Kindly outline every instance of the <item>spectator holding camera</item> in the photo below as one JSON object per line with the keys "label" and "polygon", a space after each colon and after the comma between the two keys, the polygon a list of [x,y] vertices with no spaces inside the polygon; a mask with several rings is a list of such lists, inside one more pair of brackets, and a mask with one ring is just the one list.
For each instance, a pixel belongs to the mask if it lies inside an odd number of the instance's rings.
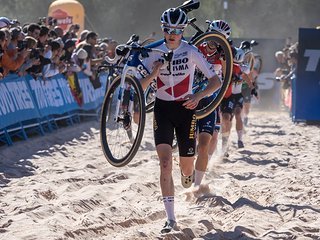
{"label": "spectator holding camera", "polygon": [[2,73],[3,77],[4,77],[11,71],[16,71],[21,67],[25,60],[28,54],[29,54],[26,49],[20,50],[22,51],[16,55],[18,56],[13,56],[11,52],[7,49],[10,42],[10,40],[11,36],[9,31],[1,30],[0,31],[0,42],[1,48],[0,50],[2,54],[3,54],[1,59]]}
{"label": "spectator holding camera", "polygon": [[30,54],[26,57],[25,61],[21,67],[19,68],[18,73],[19,76],[23,76],[27,74],[27,72],[26,71],[35,65],[40,65],[40,61],[37,51],[37,41],[35,38],[28,36],[23,40],[23,44],[25,48]]}
{"label": "spectator holding camera", "polygon": [[8,55],[14,59],[17,59],[19,51],[23,49],[23,47],[22,45],[24,37],[25,37],[20,28],[15,27],[10,29],[11,40],[7,48]]}
{"label": "spectator holding camera", "polygon": [[98,58],[95,46],[97,45],[98,35],[94,32],[89,32],[86,37],[86,40],[85,40],[81,42],[77,45],[77,50],[81,48],[87,48],[84,50],[86,50],[91,61],[90,60],[91,64],[92,67],[96,65],[101,63],[104,59],[102,58]]}
{"label": "spectator holding camera", "polygon": [[91,66],[90,59],[88,52],[83,48],[81,48],[74,52],[72,56],[72,60],[73,64],[71,66],[68,70],[74,72],[78,72],[82,71],[89,77],[90,77],[94,74],[93,73],[91,70]]}
{"label": "spectator holding camera", "polygon": [[289,66],[288,66],[286,57],[284,52],[282,51],[277,51],[275,54],[275,56],[277,63],[278,66],[274,73],[275,73],[276,77],[279,77],[284,74],[288,72]]}
{"label": "spectator holding camera", "polygon": [[291,109],[291,99],[292,93],[291,89],[292,81],[296,76],[297,65],[298,57],[298,43],[294,43],[296,44],[290,45],[287,44],[285,48],[281,51],[275,52],[275,56],[279,65],[275,72],[276,78],[276,80],[281,82],[282,89],[281,94],[281,98],[283,106],[289,109]]}
{"label": "spectator holding camera", "polygon": [[103,58],[107,55],[108,49],[108,44],[107,44],[103,42],[101,43],[96,47],[97,57],[99,58]]}
{"label": "spectator holding camera", "polygon": [[71,61],[71,59],[73,52],[75,49],[76,48],[75,41],[71,39],[69,39],[65,42],[64,47],[64,51],[60,59],[62,61],[67,62],[65,63],[70,63]]}
{"label": "spectator holding camera", "polygon": [[43,66],[42,74],[44,79],[51,77],[60,73],[61,68],[59,64],[60,62],[60,57],[61,49],[60,44],[56,41],[51,41],[50,46],[49,44],[50,48],[49,51],[45,54],[45,58],[50,59],[51,61],[51,62]]}

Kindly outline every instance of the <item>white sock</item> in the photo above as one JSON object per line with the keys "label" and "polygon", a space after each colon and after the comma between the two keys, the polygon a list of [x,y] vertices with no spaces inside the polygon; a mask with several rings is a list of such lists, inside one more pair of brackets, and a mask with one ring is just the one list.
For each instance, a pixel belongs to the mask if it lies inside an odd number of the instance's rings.
{"label": "white sock", "polygon": [[174,196],[164,196],[163,199],[163,201],[165,208],[168,220],[174,220],[175,222],[174,206]]}
{"label": "white sock", "polygon": [[222,133],[222,143],[223,147],[225,144],[226,146],[229,138],[230,132],[224,132],[226,133]]}
{"label": "white sock", "polygon": [[205,174],[205,172],[201,171],[195,169],[195,175],[194,186],[198,186],[200,185]]}
{"label": "white sock", "polygon": [[242,141],[243,134],[243,130],[237,130],[238,140],[241,141]]}

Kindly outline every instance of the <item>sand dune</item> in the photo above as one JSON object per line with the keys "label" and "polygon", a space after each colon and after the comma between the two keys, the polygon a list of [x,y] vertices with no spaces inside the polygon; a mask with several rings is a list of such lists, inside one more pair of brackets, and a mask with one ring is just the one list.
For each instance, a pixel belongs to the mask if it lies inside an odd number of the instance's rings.
{"label": "sand dune", "polygon": [[136,158],[127,166],[118,169],[110,166],[105,159],[101,149],[99,137],[99,124],[95,121],[86,122],[66,128],[62,128],[55,132],[42,137],[35,137],[27,141],[15,143],[13,147],[0,147],[0,239],[165,239],[320,239],[320,126],[307,126],[303,124],[293,124],[286,113],[275,113],[253,112],[250,119],[250,125],[246,130],[244,149],[238,150],[235,143],[236,135],[231,136],[229,158],[221,158],[218,153],[211,160],[203,186],[194,194],[195,189],[185,190],[180,183],[180,174],[177,161],[174,168],[174,180],[176,184],[176,213],[178,224],[176,231],[163,237],[159,232],[166,219],[159,186],[159,165],[153,142],[151,115],[148,115],[148,122],[142,144]]}

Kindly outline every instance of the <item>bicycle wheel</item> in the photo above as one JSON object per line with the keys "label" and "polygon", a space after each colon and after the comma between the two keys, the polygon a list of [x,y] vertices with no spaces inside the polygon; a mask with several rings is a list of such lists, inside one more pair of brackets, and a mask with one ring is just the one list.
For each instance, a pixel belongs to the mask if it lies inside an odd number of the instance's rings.
{"label": "bicycle wheel", "polygon": [[155,99],[155,93],[156,93],[153,89],[152,87],[148,86],[145,92],[146,106],[146,113],[149,113],[153,111]]}
{"label": "bicycle wheel", "polygon": [[225,65],[224,63],[222,85],[215,98],[208,104],[202,106],[196,110],[196,117],[199,119],[203,118],[207,116],[218,107],[224,96],[230,83],[232,75],[233,59],[231,47],[225,37],[219,33],[211,32],[207,32],[202,34],[190,42],[197,47],[201,44],[208,41],[213,41],[217,43],[220,47],[222,52],[221,53],[224,57]]}
{"label": "bicycle wheel", "polygon": [[250,72],[253,70],[255,61],[254,58],[254,56],[252,52],[250,52],[246,54],[243,62],[249,66],[250,70]]}
{"label": "bicycle wheel", "polygon": [[[125,81],[125,88],[120,86],[121,76],[116,77],[111,84],[109,89],[106,93],[102,107],[100,129],[100,138],[103,151],[106,158],[110,164],[116,167],[120,167],[124,166],[130,162],[138,151],[143,135],[145,123],[145,101],[142,88],[138,80],[127,74]],[[117,105],[119,109],[119,113],[116,115]]]}

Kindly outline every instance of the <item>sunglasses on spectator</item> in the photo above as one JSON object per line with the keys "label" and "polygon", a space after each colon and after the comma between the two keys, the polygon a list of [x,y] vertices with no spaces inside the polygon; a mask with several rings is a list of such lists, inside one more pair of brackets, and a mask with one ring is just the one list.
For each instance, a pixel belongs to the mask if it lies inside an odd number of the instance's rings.
{"label": "sunglasses on spectator", "polygon": [[168,34],[180,35],[181,34],[184,32],[184,29],[180,28],[172,28],[163,26],[162,28],[163,32],[167,33]]}

